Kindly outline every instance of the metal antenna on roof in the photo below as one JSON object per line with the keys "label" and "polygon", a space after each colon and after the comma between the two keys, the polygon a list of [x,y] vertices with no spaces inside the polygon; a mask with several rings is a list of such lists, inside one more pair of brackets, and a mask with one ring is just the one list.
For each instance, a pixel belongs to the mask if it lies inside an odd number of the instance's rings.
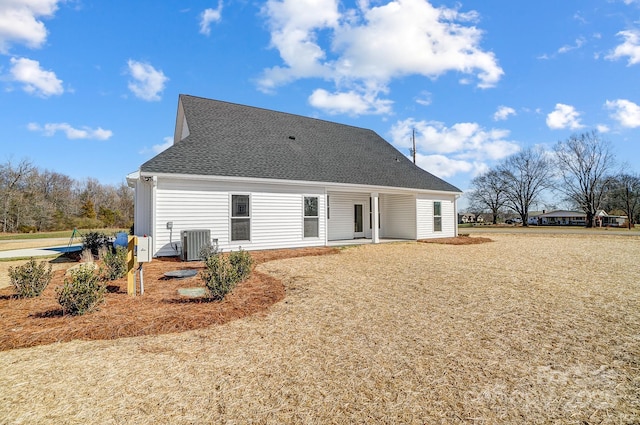
{"label": "metal antenna on roof", "polygon": [[415,128],[413,128],[412,131],[412,146],[413,146],[410,150],[410,154],[412,155],[413,159],[413,163],[416,164],[416,151],[415,132]]}

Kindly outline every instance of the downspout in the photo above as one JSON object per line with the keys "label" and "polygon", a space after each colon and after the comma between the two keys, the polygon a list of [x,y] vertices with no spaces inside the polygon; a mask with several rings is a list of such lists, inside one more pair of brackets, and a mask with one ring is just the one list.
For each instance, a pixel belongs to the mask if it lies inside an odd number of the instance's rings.
{"label": "downspout", "polygon": [[324,191],[325,204],[324,217],[324,224],[325,222],[324,231],[324,247],[328,246],[328,243],[329,223],[328,223],[330,211],[330,201],[329,196],[327,192],[327,188],[325,186]]}
{"label": "downspout", "polygon": [[378,222],[379,204],[379,193],[371,193],[372,203],[372,218],[371,222],[372,226],[372,244],[376,244],[380,242]]}
{"label": "downspout", "polygon": [[457,205],[458,199],[462,196],[460,195],[455,195],[454,198],[454,227],[455,231],[454,233],[454,237],[457,237],[459,233],[458,220],[458,209]]}

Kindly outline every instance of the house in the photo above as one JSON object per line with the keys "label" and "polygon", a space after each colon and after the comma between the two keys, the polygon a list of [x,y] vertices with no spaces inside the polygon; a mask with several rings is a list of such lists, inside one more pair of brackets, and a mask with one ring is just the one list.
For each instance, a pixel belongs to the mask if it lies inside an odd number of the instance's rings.
{"label": "house", "polygon": [[608,214],[603,210],[598,210],[594,218],[595,226],[600,227],[624,227],[627,223],[628,217],[625,215],[616,215]]}
{"label": "house", "polygon": [[534,218],[537,222],[536,225],[543,225],[582,226],[586,226],[586,213],[578,211],[557,210],[555,211],[547,212],[543,211],[543,213],[535,215],[528,220],[531,225]]}
{"label": "house", "polygon": [[180,253],[180,231],[194,229],[209,229],[211,236],[223,250],[310,247],[347,243],[358,239],[375,243],[390,239],[414,239],[457,236],[456,201],[461,194],[459,189],[418,167],[372,130],[264,109],[180,94],[173,145],[143,164],[139,170],[127,176],[128,184],[135,189],[135,207],[134,228],[136,234],[153,236],[154,256],[171,256]]}
{"label": "house", "polygon": [[486,222],[491,224],[492,220],[492,214],[482,213],[477,214],[466,212],[468,213],[458,213],[458,224],[476,224],[474,223],[482,224]]}

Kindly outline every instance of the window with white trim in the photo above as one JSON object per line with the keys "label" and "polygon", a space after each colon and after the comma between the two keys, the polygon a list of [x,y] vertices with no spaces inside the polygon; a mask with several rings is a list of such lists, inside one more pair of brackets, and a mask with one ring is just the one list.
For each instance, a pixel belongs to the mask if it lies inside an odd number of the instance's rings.
{"label": "window with white trim", "polygon": [[434,232],[441,232],[442,230],[442,221],[441,206],[441,202],[437,201],[436,200],[433,204],[434,218]]}
{"label": "window with white trim", "polygon": [[231,241],[250,241],[250,223],[251,219],[250,212],[250,195],[231,195]]}
{"label": "window with white trim", "polygon": [[319,237],[318,197],[310,197],[304,196],[304,238]]}

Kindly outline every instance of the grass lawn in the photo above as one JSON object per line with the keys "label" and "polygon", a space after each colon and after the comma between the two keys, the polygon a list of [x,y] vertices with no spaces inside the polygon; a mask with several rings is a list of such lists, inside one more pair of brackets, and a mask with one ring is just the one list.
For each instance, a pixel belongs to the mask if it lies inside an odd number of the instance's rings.
{"label": "grass lawn", "polygon": [[[414,243],[363,245],[333,255],[277,260],[259,265],[257,270],[281,280],[285,290],[284,299],[261,313],[219,325],[182,333],[98,341],[75,341],[0,352],[0,418],[7,423],[134,423],[138,424],[237,423],[310,424],[326,423],[479,424],[637,424],[640,420],[640,267],[640,238],[630,235],[485,234],[495,242],[461,246]],[[136,321],[135,309],[129,319]]]}

